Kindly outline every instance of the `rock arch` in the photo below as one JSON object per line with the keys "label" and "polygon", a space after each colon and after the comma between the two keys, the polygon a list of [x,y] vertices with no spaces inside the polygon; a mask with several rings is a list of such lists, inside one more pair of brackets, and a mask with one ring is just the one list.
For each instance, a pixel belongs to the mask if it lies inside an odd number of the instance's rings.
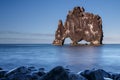
{"label": "rock arch", "polygon": [[102,25],[102,20],[100,16],[99,15],[95,15],[91,13],[85,12],[85,9],[82,7],[75,7],[71,12],[70,10],[68,14],[65,22],[63,26],[62,20],[59,20],[58,25],[57,32],[56,30],[55,36],[55,40],[53,42],[54,45],[63,45],[64,43],[65,38],[70,38],[72,41],[72,45],[77,45],[79,41],[84,40],[88,42],[90,42],[90,44],[95,45],[101,45],[102,43],[103,36]]}

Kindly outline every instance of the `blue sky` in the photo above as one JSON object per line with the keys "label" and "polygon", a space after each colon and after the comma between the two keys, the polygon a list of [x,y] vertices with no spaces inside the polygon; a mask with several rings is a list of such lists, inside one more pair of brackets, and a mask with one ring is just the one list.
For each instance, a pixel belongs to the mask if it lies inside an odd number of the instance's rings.
{"label": "blue sky", "polygon": [[68,11],[73,9],[76,6],[82,6],[84,7],[86,12],[90,12],[95,14],[99,14],[102,17],[103,25],[104,38],[103,42],[104,44],[111,43],[120,43],[120,21],[120,4],[119,6],[120,0],[78,0],[0,0],[0,42],[1,44],[8,43],[52,43],[52,42],[54,39],[54,35],[55,31],[57,28],[58,20],[62,18],[63,22],[65,21]]}

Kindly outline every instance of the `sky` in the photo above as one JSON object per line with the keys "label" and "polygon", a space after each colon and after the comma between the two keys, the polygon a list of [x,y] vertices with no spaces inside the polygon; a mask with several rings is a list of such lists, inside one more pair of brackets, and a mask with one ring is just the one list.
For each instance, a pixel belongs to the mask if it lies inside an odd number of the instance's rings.
{"label": "sky", "polygon": [[[88,12],[100,15],[102,19],[103,23],[103,30],[104,34],[103,43],[106,44],[119,44],[120,42],[120,0],[0,0],[0,44],[24,44],[26,43],[31,44],[33,43],[38,44],[47,43],[51,44],[54,39],[54,35],[58,25],[58,21],[60,18],[63,22],[64,23],[69,10],[71,10],[75,7],[77,6],[84,7],[86,12]],[[65,42],[67,42],[66,43],[70,41],[68,38]]]}

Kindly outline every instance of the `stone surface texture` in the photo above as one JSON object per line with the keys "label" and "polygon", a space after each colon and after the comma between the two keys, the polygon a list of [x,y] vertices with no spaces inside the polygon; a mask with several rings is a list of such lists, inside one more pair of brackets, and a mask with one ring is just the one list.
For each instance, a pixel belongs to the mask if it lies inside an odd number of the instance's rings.
{"label": "stone surface texture", "polygon": [[0,80],[120,80],[120,74],[118,73],[106,72],[105,70],[101,69],[94,69],[96,68],[88,70],[80,71],[77,73],[73,72],[69,69],[67,69],[61,66],[57,66],[50,70],[51,71],[46,72],[44,68],[42,68],[38,69],[32,66],[30,67],[29,67],[22,66],[18,67],[14,69],[7,71],[3,70],[5,69],[1,70],[0,71]]}
{"label": "stone surface texture", "polygon": [[89,42],[90,42],[91,45],[101,45],[102,43],[103,37],[102,24],[102,20],[100,16],[99,15],[95,15],[91,13],[85,12],[85,9],[82,7],[76,7],[71,11],[69,11],[64,24],[63,25],[62,20],[59,20],[58,25],[58,27],[55,34],[55,40],[53,42],[54,45],[63,45],[66,38],[70,38],[72,42],[71,44],[73,45],[77,45],[78,43],[79,42],[83,40]]}

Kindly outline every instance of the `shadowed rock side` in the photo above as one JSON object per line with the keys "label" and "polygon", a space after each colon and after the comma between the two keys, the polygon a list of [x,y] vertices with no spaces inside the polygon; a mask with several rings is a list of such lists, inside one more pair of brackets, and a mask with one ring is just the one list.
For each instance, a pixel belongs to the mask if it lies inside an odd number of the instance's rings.
{"label": "shadowed rock side", "polygon": [[62,45],[64,44],[64,40],[67,38],[70,38],[72,42],[71,44],[73,45],[77,45],[78,43],[79,42],[83,40],[88,41],[86,42],[90,42],[91,45],[101,45],[102,43],[103,36],[102,25],[102,20],[100,16],[92,14],[92,13],[85,12],[84,8],[82,7],[83,8],[79,7],[75,7],[71,12],[70,10],[68,14],[65,22],[63,26],[62,20],[59,20],[58,25],[57,32],[56,30],[55,36],[55,40],[53,42],[54,45]]}

